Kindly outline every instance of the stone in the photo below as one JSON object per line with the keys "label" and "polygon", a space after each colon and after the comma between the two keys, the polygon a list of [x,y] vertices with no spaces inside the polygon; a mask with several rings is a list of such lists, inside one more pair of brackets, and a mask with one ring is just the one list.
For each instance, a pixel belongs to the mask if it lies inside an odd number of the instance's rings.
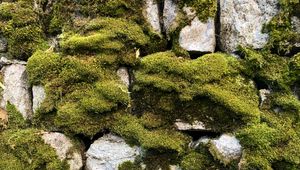
{"label": "stone", "polygon": [[159,34],[161,34],[160,16],[159,15],[159,8],[158,4],[156,0],[145,0],[144,5],[144,10],[143,14],[147,21],[150,25],[152,27],[153,31]]}
{"label": "stone", "polygon": [[195,141],[191,141],[193,142],[189,143],[189,147],[192,149],[194,149],[198,148],[201,144],[206,145],[210,142],[211,139],[205,136],[203,137],[202,137],[199,139]]}
{"label": "stone", "polygon": [[178,119],[177,119],[175,123],[175,126],[177,130],[184,131],[189,131],[187,130],[194,131],[205,131],[212,130],[207,128],[206,128],[203,122],[199,121],[195,121],[192,123],[183,122],[182,120]]}
{"label": "stone", "polygon": [[80,152],[79,151],[74,149],[74,146],[69,138],[68,138],[63,134],[55,132],[45,132],[42,134],[42,138],[46,144],[48,144],[53,148],[54,148],[58,157],[61,161],[66,160],[70,167],[70,170],[80,170],[83,166],[82,156]]}
{"label": "stone", "polygon": [[193,52],[207,53],[208,52],[213,53],[215,50],[216,43],[215,32],[215,27],[214,20],[213,18],[209,18],[206,23],[201,22],[198,17],[195,17],[191,22],[191,24],[183,28],[180,32],[179,39],[179,43],[182,48],[188,51]]}
{"label": "stone", "polygon": [[118,169],[118,166],[124,162],[129,161],[133,162],[135,159],[140,153],[140,149],[137,147],[131,147],[127,144],[126,144],[125,140],[117,136],[111,134],[107,134],[97,140],[91,145],[86,154],[87,159],[86,164],[86,170],[114,170]]}
{"label": "stone", "polygon": [[46,97],[46,95],[44,87],[40,85],[36,86],[34,86],[32,87],[33,103],[33,112],[37,111],[37,110],[45,99]]}
{"label": "stone", "polygon": [[240,158],[242,153],[242,147],[239,142],[239,141],[236,137],[225,134],[224,134],[217,139],[213,140],[210,141],[210,146],[209,150],[210,152],[214,157],[216,159],[221,160],[219,161],[226,165],[227,165],[234,160],[236,160]]}
{"label": "stone", "polygon": [[299,18],[295,16],[291,17],[291,20],[292,26],[294,30],[295,31],[300,34],[300,18]]}
{"label": "stone", "polygon": [[8,65],[3,67],[1,71],[2,71],[4,82],[3,81],[4,87],[2,94],[1,108],[6,108],[7,102],[9,102],[14,105],[15,105],[17,109],[22,115],[25,119],[30,119],[32,116],[32,101],[31,91],[26,70],[26,66],[21,64],[11,64],[13,65]]}
{"label": "stone", "polygon": [[123,83],[128,87],[130,86],[130,75],[128,70],[129,69],[125,67],[121,67],[117,70],[117,74],[120,78]]}
{"label": "stone", "polygon": [[169,168],[169,170],[183,170],[177,165],[170,165]]}
{"label": "stone", "polygon": [[0,37],[0,52],[2,53],[7,51],[7,42],[6,38],[5,38],[1,36]]}
{"label": "stone", "polygon": [[6,128],[7,127],[8,119],[8,114],[5,110],[0,108],[0,131],[1,129],[2,128]]}
{"label": "stone", "polygon": [[267,99],[268,95],[272,94],[271,93],[271,91],[267,89],[261,89],[259,90],[260,100],[260,108],[262,106]]}
{"label": "stone", "polygon": [[269,22],[278,12],[278,0],[241,0],[237,1],[231,0],[220,0],[220,48],[224,51],[231,53],[237,51],[238,44],[239,45],[250,47],[256,49],[260,49],[264,47],[268,41],[269,35],[262,32],[263,25]]}
{"label": "stone", "polygon": [[164,0],[163,18],[164,28],[167,34],[171,31],[175,29],[178,25],[178,23],[176,21],[177,16],[179,11],[178,7],[175,1],[173,0]]}

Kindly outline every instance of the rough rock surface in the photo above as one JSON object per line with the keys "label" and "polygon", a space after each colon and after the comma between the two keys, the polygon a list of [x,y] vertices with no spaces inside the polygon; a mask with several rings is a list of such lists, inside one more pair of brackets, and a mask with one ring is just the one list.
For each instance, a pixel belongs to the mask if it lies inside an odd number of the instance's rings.
{"label": "rough rock surface", "polygon": [[129,87],[130,83],[130,77],[129,73],[128,68],[124,67],[120,67],[117,71],[117,74],[125,85],[128,87]]}
{"label": "rough rock surface", "polygon": [[119,165],[126,161],[134,161],[135,157],[139,155],[139,148],[137,147],[131,147],[125,143],[125,141],[121,138],[117,136],[111,135],[113,134],[109,134],[97,140],[91,145],[86,154],[87,158],[86,165],[86,170],[113,170],[117,169]]}
{"label": "rough rock surface", "polygon": [[207,23],[204,23],[200,21],[198,17],[196,17],[192,20],[191,24],[183,28],[180,33],[179,38],[179,43],[181,47],[188,51],[197,52],[214,52],[216,44],[215,33],[215,27],[214,20],[212,19],[208,19]]}
{"label": "rough rock surface", "polygon": [[188,18],[192,20],[190,25],[188,25],[181,30],[179,36],[179,43],[181,47],[188,51],[195,52],[200,52],[204,53],[209,52],[214,52],[216,44],[215,31],[215,23],[213,18],[209,18],[206,23],[201,22],[197,16],[196,17],[196,12],[190,7],[186,7],[186,5],[183,9],[183,10]]}
{"label": "rough rock surface", "polygon": [[269,22],[278,12],[278,0],[241,0],[237,1],[231,0],[220,0],[220,37],[221,49],[227,52],[232,52],[236,51],[239,44],[245,46],[251,47],[255,49],[259,49],[263,47],[267,43],[269,35],[261,32],[264,24]]}
{"label": "rough rock surface", "polygon": [[53,148],[55,149],[57,155],[60,160],[66,160],[67,158],[67,163],[69,164],[70,168],[70,170],[80,170],[82,167],[83,166],[82,157],[80,153],[81,152],[77,152],[73,149],[73,145],[70,139],[65,136],[64,134],[53,132],[45,132],[42,136],[42,137],[46,144],[48,144]]}
{"label": "rough rock surface", "polygon": [[33,101],[33,112],[34,112],[39,108],[41,104],[44,100],[46,97],[46,95],[45,90],[43,86],[39,85],[40,86],[34,86],[32,87]]}
{"label": "rough rock surface", "polygon": [[7,50],[7,41],[4,37],[0,36],[0,52],[6,52]]}
{"label": "rough rock surface", "polygon": [[151,26],[155,33],[161,34],[160,18],[159,13],[159,7],[156,1],[154,0],[145,0],[144,15],[144,16],[147,20]]}
{"label": "rough rock surface", "polygon": [[294,15],[291,19],[293,28],[296,32],[300,34],[300,18],[299,18],[295,16]]}
{"label": "rough rock surface", "polygon": [[3,67],[2,71],[4,79],[4,87],[5,87],[2,93],[3,94],[2,96],[1,107],[5,108],[8,101],[12,104],[15,105],[18,110],[23,116],[25,119],[31,118],[32,114],[32,106],[31,95],[31,91],[26,71],[26,67],[25,65],[17,64],[14,64]]}
{"label": "rough rock surface", "polygon": [[264,102],[265,100],[266,102],[268,95],[272,92],[270,90],[266,89],[261,89],[259,90],[260,100],[260,106],[262,106]]}
{"label": "rough rock surface", "polygon": [[220,161],[226,165],[232,161],[240,158],[242,151],[242,147],[239,142],[239,141],[236,137],[224,134],[219,138],[214,140],[211,140],[211,144],[210,149],[209,149],[211,153],[215,158],[220,160]]}
{"label": "rough rock surface", "polygon": [[177,27],[176,18],[178,14],[178,10],[179,10],[177,5],[174,0],[164,0],[164,4],[163,15],[164,28],[167,34],[173,29]]}
{"label": "rough rock surface", "polygon": [[182,120],[177,119],[175,123],[175,124],[176,129],[183,131],[189,130],[200,131],[204,131],[209,130],[211,129],[207,129],[203,123],[204,122],[196,121],[192,122],[194,123],[189,123],[181,121]]}

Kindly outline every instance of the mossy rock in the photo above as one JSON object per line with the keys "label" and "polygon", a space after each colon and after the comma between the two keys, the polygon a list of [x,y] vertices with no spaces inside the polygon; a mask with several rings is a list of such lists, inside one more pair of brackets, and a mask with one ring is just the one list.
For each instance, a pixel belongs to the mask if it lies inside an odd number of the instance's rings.
{"label": "mossy rock", "polygon": [[26,129],[22,130],[8,130],[1,133],[0,146],[0,150],[2,158],[6,158],[0,160],[0,165],[1,169],[13,168],[16,169],[50,169],[67,169],[68,167],[67,163],[59,160],[56,154],[55,150],[48,145],[44,143],[41,137],[41,131],[34,129]]}

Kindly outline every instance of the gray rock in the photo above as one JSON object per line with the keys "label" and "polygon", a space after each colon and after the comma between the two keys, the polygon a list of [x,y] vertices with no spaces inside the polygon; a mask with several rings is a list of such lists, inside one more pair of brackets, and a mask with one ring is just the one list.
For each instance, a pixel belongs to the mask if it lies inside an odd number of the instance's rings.
{"label": "gray rock", "polygon": [[236,160],[240,158],[242,153],[242,147],[239,142],[239,141],[236,137],[224,134],[219,138],[214,140],[211,140],[210,142],[210,146],[209,150],[214,157],[216,159],[221,160],[219,161],[226,165],[230,163],[231,161]]}
{"label": "gray rock", "polygon": [[0,52],[6,52],[7,50],[7,42],[6,38],[5,38],[1,36],[0,37]]}
{"label": "gray rock", "polygon": [[188,51],[197,52],[214,52],[216,44],[215,33],[215,28],[214,19],[210,18],[206,23],[201,22],[198,17],[196,17],[191,21],[191,25],[189,25],[183,28],[180,32],[179,39],[179,43],[182,48]]}
{"label": "gray rock", "polygon": [[124,67],[120,67],[117,71],[117,74],[125,85],[128,87],[129,87],[130,83],[130,77],[129,73],[128,68]]}
{"label": "gray rock", "polygon": [[42,138],[46,144],[48,144],[53,148],[54,148],[59,159],[63,161],[64,160],[66,160],[70,167],[70,170],[79,170],[81,169],[83,165],[81,153],[77,150],[74,149],[74,146],[69,138],[67,138],[64,134],[53,132],[44,132],[42,136]]}
{"label": "gray rock", "polygon": [[264,24],[269,22],[278,12],[277,5],[278,7],[278,0],[241,0],[237,1],[233,0],[220,0],[220,37],[221,49],[227,52],[232,52],[236,51],[239,44],[244,46],[248,46],[255,49],[259,49],[263,47],[267,43],[269,35],[261,32]]}
{"label": "gray rock", "polygon": [[300,18],[299,18],[295,16],[294,15],[291,19],[293,28],[296,32],[300,34]]}
{"label": "gray rock", "polygon": [[270,95],[271,91],[267,89],[261,89],[259,90],[260,100],[260,108],[262,106],[267,99],[268,95]]}
{"label": "gray rock", "polygon": [[164,0],[164,4],[163,15],[164,28],[167,34],[172,30],[176,28],[178,26],[178,22],[177,24],[176,20],[179,10],[178,7],[174,0]]}
{"label": "gray rock", "polygon": [[12,104],[15,105],[18,110],[23,116],[26,119],[30,119],[32,115],[32,106],[31,95],[31,91],[26,71],[26,66],[19,64],[11,64],[13,65],[8,65],[3,67],[2,71],[4,79],[4,89],[2,93],[2,96],[1,107],[5,108],[8,101]]}
{"label": "gray rock", "polygon": [[161,34],[160,18],[159,13],[159,7],[156,1],[157,0],[143,0],[145,1],[144,4],[145,4],[144,9],[144,13],[143,11],[144,16],[147,20],[148,22],[151,26],[154,32]]}
{"label": "gray rock", "polygon": [[14,60],[10,60],[5,56],[7,55],[1,55],[0,61],[0,65],[9,65],[16,64],[25,65],[28,64],[24,61]]}
{"label": "gray rock", "polygon": [[33,112],[35,112],[40,106],[46,97],[46,95],[45,90],[43,86],[39,85],[40,86],[34,86],[32,87],[33,103]]}
{"label": "gray rock", "polygon": [[87,158],[86,165],[86,170],[117,170],[119,165],[126,161],[134,161],[136,157],[140,154],[139,148],[137,147],[131,147],[128,145],[126,143],[123,139],[117,136],[110,134],[108,134],[97,140],[91,145],[86,154]]}
{"label": "gray rock", "polygon": [[210,141],[211,139],[205,136],[203,137],[202,137],[199,139],[195,141],[191,141],[193,142],[189,143],[189,146],[191,149],[195,149],[199,147],[201,145],[199,144],[207,145]]}
{"label": "gray rock", "polygon": [[175,123],[176,130],[177,129],[181,131],[193,130],[194,131],[208,131],[212,129],[210,129],[205,127],[204,123],[200,121],[195,121],[192,123],[183,122],[182,120],[178,119],[177,119]]}

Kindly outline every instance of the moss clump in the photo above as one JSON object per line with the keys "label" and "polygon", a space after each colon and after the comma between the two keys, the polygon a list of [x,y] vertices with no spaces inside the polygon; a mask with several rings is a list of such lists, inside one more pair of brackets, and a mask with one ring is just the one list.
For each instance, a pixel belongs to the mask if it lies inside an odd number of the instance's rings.
{"label": "moss clump", "polygon": [[136,164],[129,161],[127,161],[125,162],[120,165],[119,164],[118,170],[142,170],[142,167],[140,165],[136,165]]}
{"label": "moss clump", "polygon": [[166,129],[157,129],[152,131],[145,129],[145,127],[141,124],[139,119],[134,116],[130,115],[120,115],[116,117],[116,121],[113,126],[113,131],[129,140],[132,143],[137,143],[141,145],[144,149],[156,150],[160,152],[167,150],[172,151],[178,152],[180,154],[184,153],[188,143],[188,138],[184,135],[180,133]]}
{"label": "moss clump", "polygon": [[149,41],[149,37],[144,34],[140,26],[133,22],[127,20],[104,17],[100,18],[97,18],[90,21],[83,27],[79,33],[70,33],[65,35],[61,43],[62,50],[66,53],[71,54],[93,54],[102,56],[106,54],[111,55],[119,57],[119,63],[130,65],[134,65],[137,61],[138,57],[135,52],[141,47],[146,45]]}
{"label": "moss clump", "polygon": [[[144,107],[138,110],[144,110],[152,106],[148,111],[155,110],[155,112],[164,115],[170,120],[170,117],[194,120],[190,118],[200,118],[209,126],[214,123],[209,120],[209,116],[215,120],[222,120],[219,118],[228,116],[229,120],[235,118],[243,122],[254,122],[258,121],[260,114],[258,107],[258,96],[253,82],[246,78],[238,74],[243,70],[238,60],[228,55],[218,53],[206,55],[195,60],[191,60],[176,58],[175,54],[170,52],[152,54],[142,59],[141,66],[136,73],[136,83],[133,89],[138,98],[144,97]],[[208,108],[215,110],[217,114],[211,113]],[[212,103],[216,108],[209,107]],[[165,113],[161,113],[162,108]],[[141,92],[144,95],[140,96]],[[225,127],[225,120],[223,120]]]}
{"label": "moss clump", "polygon": [[22,60],[27,60],[36,49],[41,48],[45,48],[46,44],[44,40],[44,34],[41,26],[40,26],[37,14],[34,11],[31,3],[20,1],[14,2],[8,3],[9,2],[4,2],[0,4],[0,33],[6,37],[8,41],[8,52],[11,58]]}
{"label": "moss clump", "polygon": [[186,6],[191,7],[196,11],[198,17],[202,22],[206,22],[208,18],[215,18],[217,11],[217,0],[184,0],[179,2],[179,5],[182,9],[186,4]]}
{"label": "moss clump", "polygon": [[27,129],[23,130],[8,130],[1,133],[0,144],[0,148],[1,156],[5,156],[0,161],[0,165],[1,169],[13,168],[18,169],[59,169],[63,170],[68,168],[66,163],[59,160],[56,154],[55,150],[48,145],[44,143],[41,137],[40,138],[41,133],[39,130],[33,129]]}
{"label": "moss clump", "polygon": [[6,109],[8,113],[8,128],[11,129],[20,129],[28,127],[28,122],[26,122],[26,121],[23,117],[21,113],[19,112],[18,111],[15,106],[11,104],[8,101],[6,108]]}
{"label": "moss clump", "polygon": [[55,130],[59,129],[72,134],[83,134],[87,136],[92,136],[108,125],[110,121],[108,119],[110,114],[106,113],[112,113],[120,109],[125,109],[129,103],[129,95],[127,87],[120,81],[114,70],[110,70],[102,69],[100,61],[96,57],[84,58],[78,58],[70,56],[62,57],[59,53],[37,51],[28,61],[27,70],[31,84],[42,84],[45,86],[46,96],[47,96],[38,112],[34,114],[35,120],[35,124],[44,126],[48,129]]}

